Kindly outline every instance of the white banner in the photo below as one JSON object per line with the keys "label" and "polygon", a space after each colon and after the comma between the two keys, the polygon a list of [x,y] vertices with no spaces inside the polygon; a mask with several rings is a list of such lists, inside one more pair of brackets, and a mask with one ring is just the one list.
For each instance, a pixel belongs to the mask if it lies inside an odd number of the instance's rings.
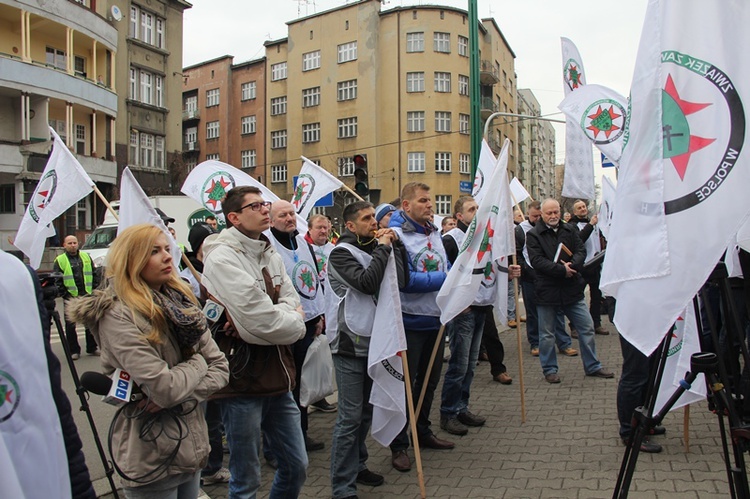
{"label": "white banner", "polygon": [[343,186],[343,183],[334,177],[324,169],[303,156],[303,165],[299,173],[294,190],[294,194],[291,202],[297,213],[301,218],[306,220],[315,203],[320,199]]}

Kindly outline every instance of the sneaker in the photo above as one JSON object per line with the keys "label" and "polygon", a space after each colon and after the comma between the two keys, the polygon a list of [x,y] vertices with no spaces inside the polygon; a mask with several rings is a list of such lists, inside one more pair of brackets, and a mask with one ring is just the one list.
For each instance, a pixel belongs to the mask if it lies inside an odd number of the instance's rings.
{"label": "sneaker", "polygon": [[80,354],[78,353],[73,353],[75,354],[71,354],[71,359],[75,361],[80,359]]}
{"label": "sneaker", "polygon": [[440,427],[447,432],[456,435],[462,436],[468,434],[468,427],[464,424],[456,417],[441,417]]}
{"label": "sneaker", "polygon": [[100,356],[101,354],[100,350],[97,347],[97,349],[91,352],[88,352],[87,350],[87,355],[94,356]]}
{"label": "sneaker", "polygon": [[513,319],[512,319],[508,321],[507,325],[511,328],[515,328],[517,325],[517,321]]}
{"label": "sneaker", "polygon": [[530,352],[532,356],[537,357],[539,356],[539,348],[537,347],[532,347]]}
{"label": "sneaker", "polygon": [[567,347],[569,348],[561,349],[559,350],[561,354],[562,354],[566,356],[573,357],[577,356],[579,354],[578,350],[575,349],[571,347]]}
{"label": "sneaker", "polygon": [[231,476],[230,471],[226,468],[222,467],[213,474],[201,477],[203,483],[207,485],[219,483],[229,483]]}
{"label": "sneaker", "polygon": [[600,335],[608,335],[610,334],[608,330],[604,329],[602,326],[597,326],[599,327],[595,327],[595,334]]}
{"label": "sneaker", "polygon": [[523,315],[520,319],[521,322],[523,323],[527,321],[526,317],[523,317]]}
{"label": "sneaker", "polygon": [[319,401],[313,404],[312,403],[312,407],[322,412],[326,413],[330,413],[337,412],[337,406],[326,402],[328,401],[324,398]]}
{"label": "sneaker", "polygon": [[364,469],[357,474],[356,482],[363,485],[375,487],[383,485],[384,481],[384,477],[368,469]]}
{"label": "sneaker", "polygon": [[319,441],[314,440],[309,437],[305,436],[305,447],[307,452],[323,450],[325,447],[324,443]]}
{"label": "sneaker", "polygon": [[467,426],[474,427],[478,427],[484,425],[486,422],[486,418],[482,416],[476,415],[470,412],[469,410],[464,413],[460,413],[457,417],[458,421]]}

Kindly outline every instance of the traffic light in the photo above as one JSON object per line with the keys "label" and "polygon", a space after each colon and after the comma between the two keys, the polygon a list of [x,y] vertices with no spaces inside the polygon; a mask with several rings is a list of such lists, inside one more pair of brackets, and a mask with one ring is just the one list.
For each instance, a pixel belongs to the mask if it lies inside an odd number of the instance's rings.
{"label": "traffic light", "polygon": [[355,154],[352,159],[354,166],[355,190],[360,196],[364,197],[369,194],[369,179],[367,159],[367,154]]}

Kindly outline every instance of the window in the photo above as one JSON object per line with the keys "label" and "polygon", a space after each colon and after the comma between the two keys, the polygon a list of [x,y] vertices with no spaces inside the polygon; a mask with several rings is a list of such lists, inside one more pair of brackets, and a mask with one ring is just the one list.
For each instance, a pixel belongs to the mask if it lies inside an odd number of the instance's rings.
{"label": "window", "polygon": [[206,160],[212,160],[219,161],[220,159],[220,155],[217,153],[213,153],[215,154],[207,154],[206,156]]}
{"label": "window", "polygon": [[425,132],[425,111],[413,111],[411,112],[407,112],[407,132]]}
{"label": "window", "polygon": [[136,165],[143,167],[165,169],[165,138],[161,136],[144,133],[139,132],[135,130],[131,130],[130,137],[130,163]]}
{"label": "window", "polygon": [[164,48],[165,44],[165,32],[164,34],[165,29],[166,21],[160,18],[156,18],[156,37],[154,40],[156,46],[160,48]]}
{"label": "window", "polygon": [[85,62],[85,58],[78,56],[74,56],[74,75],[85,78],[86,77]]}
{"label": "window", "polygon": [[470,134],[470,114],[465,114],[459,113],[459,133],[464,134]]}
{"label": "window", "polygon": [[75,124],[76,152],[77,154],[86,155],[85,145],[86,147],[86,129],[85,125],[79,124]]}
{"label": "window", "polygon": [[207,123],[206,136],[207,139],[214,139],[219,138],[220,125],[219,121],[213,121]]}
{"label": "window", "polygon": [[451,113],[449,112],[435,111],[435,132],[451,132]]}
{"label": "window", "polygon": [[337,101],[343,101],[356,99],[357,95],[357,79],[340,82],[337,85]]}
{"label": "window", "polygon": [[304,108],[318,106],[320,103],[320,86],[302,90],[302,107]]}
{"label": "window", "polygon": [[470,166],[470,154],[460,153],[459,156],[459,174],[470,174],[471,169]]}
{"label": "window", "polygon": [[458,75],[458,89],[459,95],[469,96],[469,77],[464,75]]}
{"label": "window", "polygon": [[302,129],[302,142],[307,143],[320,142],[320,123],[303,124]]}
{"label": "window", "polygon": [[185,129],[184,139],[189,148],[192,143],[194,148],[194,144],[197,140],[197,127],[188,127],[190,128]]}
{"label": "window", "polygon": [[357,117],[351,117],[337,120],[338,126],[338,138],[349,138],[357,136]]}
{"label": "window", "polygon": [[468,52],[468,38],[463,36],[458,35],[458,54],[461,56],[468,57],[469,53]]}
{"label": "window", "polygon": [[281,63],[273,64],[271,67],[271,81],[275,81],[282,80],[287,78],[287,63],[282,61]]}
{"label": "window", "polygon": [[241,84],[241,101],[251,100],[256,98],[256,81],[251,81],[253,82],[249,82]]}
{"label": "window", "polygon": [[338,46],[338,63],[342,63],[355,60],[357,59],[357,41],[354,41],[339,45]]}
{"label": "window", "polygon": [[407,72],[406,78],[407,76],[406,84],[407,92],[425,92],[424,72]]}
{"label": "window", "polygon": [[137,39],[143,42],[158,48],[165,48],[166,40],[166,20],[150,12],[145,11],[137,6],[131,6],[130,11],[129,37]]}
{"label": "window", "polygon": [[271,148],[274,149],[286,148],[287,142],[287,132],[284,128],[284,130],[272,131],[271,134]]}
{"label": "window", "polygon": [[90,228],[90,224],[88,222],[88,211],[89,201],[88,197],[84,197],[76,203],[77,223],[77,228],[82,229],[86,229]]}
{"label": "window", "polygon": [[165,138],[162,136],[155,136],[155,147],[154,166],[159,169],[165,169]]}
{"label": "window", "polygon": [[218,106],[220,102],[220,89],[212,89],[206,91],[206,107]]}
{"label": "window", "polygon": [[303,54],[302,59],[303,66],[302,67],[302,71],[307,71],[320,68],[320,58],[321,60],[320,50],[316,51],[310,52]]}
{"label": "window", "polygon": [[341,157],[338,161],[338,177],[347,176],[353,176],[354,173],[355,165],[353,161],[353,157]]}
{"label": "window", "polygon": [[406,50],[408,53],[413,52],[424,52],[424,32],[416,32],[414,33],[407,33],[406,38]]}
{"label": "window", "polygon": [[407,155],[407,172],[414,173],[425,172],[425,152],[408,152]]}
{"label": "window", "polygon": [[434,34],[434,51],[444,53],[450,53],[450,33],[436,32]]}
{"label": "window", "polygon": [[[164,107],[165,103],[164,88],[164,79],[162,75],[156,74],[149,71],[133,67],[131,67],[129,77],[129,99],[143,103],[160,107]],[[195,106],[197,111],[197,100]]]}
{"label": "window", "polygon": [[451,73],[447,72],[434,72],[434,88],[435,92],[451,92]]}
{"label": "window", "polygon": [[48,65],[64,71],[67,69],[66,59],[66,55],[65,51],[57,49],[50,47],[46,47],[46,64]]}
{"label": "window", "polygon": [[160,75],[155,75],[154,82],[155,80],[155,92],[154,105],[160,107],[164,107],[164,92],[163,77],[159,76]]}
{"label": "window", "polygon": [[452,203],[452,195],[435,195],[435,206],[436,214],[443,216],[447,216],[451,215]]}
{"label": "window", "polygon": [[256,115],[250,116],[245,116],[241,118],[241,134],[251,134],[256,133]]}
{"label": "window", "polygon": [[130,160],[131,164],[138,164],[139,156],[138,157],[139,141],[139,134],[137,131],[131,130],[130,137],[130,145],[129,150]]}
{"label": "window", "polygon": [[241,153],[241,168],[252,168],[256,167],[256,159],[257,157],[256,150],[242,150]]}
{"label": "window", "polygon": [[271,165],[271,183],[281,183],[287,181],[287,167],[286,163],[281,165]]}
{"label": "window", "polygon": [[14,214],[16,210],[15,184],[6,184],[0,185],[0,213]]}
{"label": "window", "polygon": [[435,152],[435,171],[439,173],[451,173],[451,152]]}
{"label": "window", "polygon": [[147,12],[141,11],[141,18],[140,35],[142,35],[138,38],[147,43],[153,44],[153,30],[154,18],[153,14]]}
{"label": "window", "polygon": [[287,99],[285,95],[281,97],[273,98],[271,100],[271,115],[274,116],[279,115],[286,114],[287,110]]}
{"label": "window", "polygon": [[144,71],[140,71],[140,102],[147,104],[152,104],[153,96],[152,92],[153,84],[152,85],[153,76],[151,73]]}
{"label": "window", "polygon": [[137,78],[138,70],[131,67],[130,69],[129,88],[129,92],[128,97],[132,100],[137,100],[138,90],[137,82]]}
{"label": "window", "polygon": [[198,110],[197,109],[197,96],[190,96],[185,98],[184,104],[184,108],[187,113],[193,113]]}

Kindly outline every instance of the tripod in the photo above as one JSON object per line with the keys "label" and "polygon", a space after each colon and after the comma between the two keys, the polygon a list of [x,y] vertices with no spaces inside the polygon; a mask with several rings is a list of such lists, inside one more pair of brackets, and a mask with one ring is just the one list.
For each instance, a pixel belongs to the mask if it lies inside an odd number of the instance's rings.
{"label": "tripod", "polygon": [[91,428],[96,446],[114,497],[115,499],[119,499],[116,486],[113,479],[114,470],[112,464],[107,458],[96,427],[88,402],[87,392],[82,386],[70,352],[70,349],[64,332],[64,328],[57,310],[48,310],[50,317],[54,320],[61,342],[70,372],[72,376],[81,405],[80,410],[86,413],[87,419]]}

